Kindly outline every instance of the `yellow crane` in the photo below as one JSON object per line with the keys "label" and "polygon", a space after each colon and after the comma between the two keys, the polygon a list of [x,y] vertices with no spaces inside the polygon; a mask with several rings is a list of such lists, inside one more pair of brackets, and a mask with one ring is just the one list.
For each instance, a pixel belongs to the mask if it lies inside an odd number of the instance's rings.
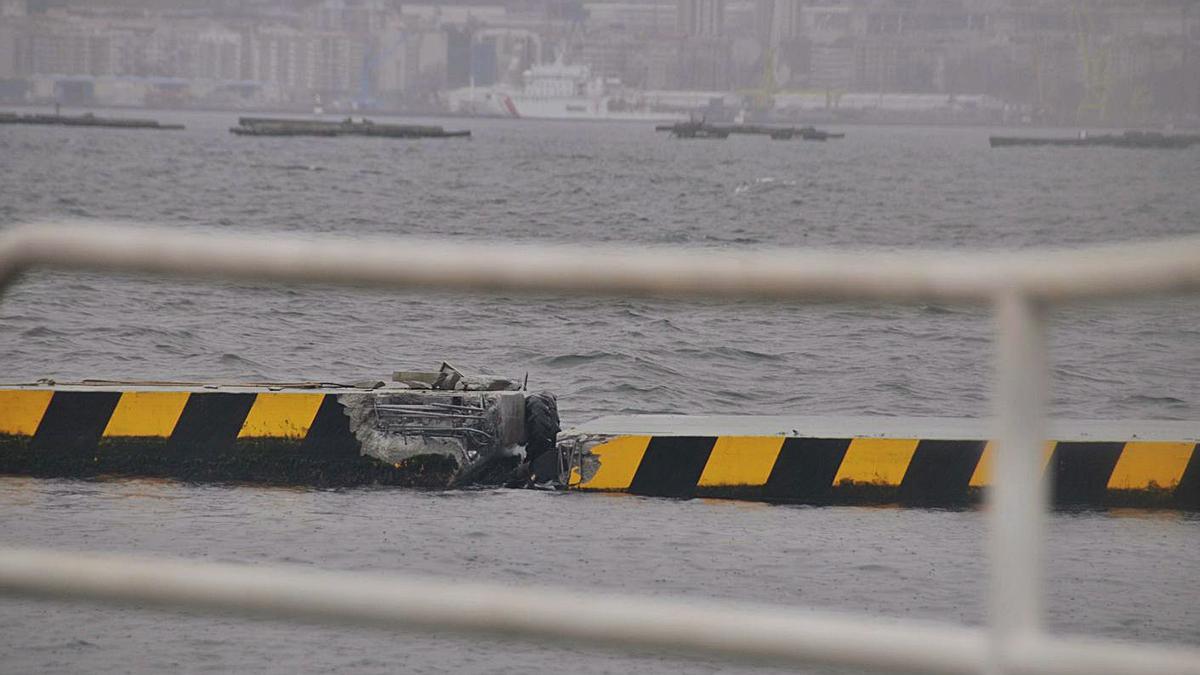
{"label": "yellow crane", "polygon": [[774,47],[768,47],[763,57],[763,69],[758,87],[751,89],[743,89],[738,92],[749,104],[750,109],[754,111],[768,112],[774,108],[774,97],[778,90],[778,84],[775,76],[776,62],[775,51]]}

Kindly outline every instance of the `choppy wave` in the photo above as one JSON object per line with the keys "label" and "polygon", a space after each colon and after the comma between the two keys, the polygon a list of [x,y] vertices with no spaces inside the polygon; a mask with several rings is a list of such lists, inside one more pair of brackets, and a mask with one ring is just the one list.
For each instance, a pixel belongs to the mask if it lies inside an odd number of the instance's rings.
{"label": "choppy wave", "polygon": [[[472,143],[332,143],[320,138],[257,143],[225,133],[233,115],[180,114],[189,130],[169,135],[13,128],[0,132],[0,226],[77,214],[264,232],[441,237],[455,241],[608,242],[639,247],[657,243],[725,250],[866,246],[889,249],[1015,247],[1146,238],[1195,231],[1200,165],[1194,153],[1145,153],[1135,166],[1118,152],[1090,155],[1087,170],[1066,172],[1057,153],[991,153],[983,129],[854,128],[844,142],[802,146],[748,138],[722,144],[673,142],[638,126],[520,124],[471,120]],[[466,297],[454,294],[232,285],[32,272],[5,295],[0,330],[1,380],[112,378],[354,381],[447,362],[529,377],[531,388],[556,390],[566,424],[615,413],[976,415],[985,414],[995,363],[987,312],[949,307],[827,306],[543,297]],[[726,596],[969,624],[982,622],[983,518],[976,512],[812,508],[508,491],[293,490],[143,481],[54,481],[0,477],[0,522],[8,545],[72,549],[91,546],[260,564],[281,562],[387,573],[393,570],[658,595]],[[492,642],[346,631],[12,601],[0,610],[0,650],[12,671],[122,671],[557,672],[709,672],[717,666],[646,655],[613,656],[586,645],[543,649]],[[1116,513],[1057,514],[1048,520],[1049,622],[1053,630],[1189,643],[1196,641],[1194,565],[1197,519],[1170,514],[1130,527]],[[1079,417],[1200,418],[1196,302],[1171,300],[1059,311],[1051,328],[1056,413]],[[463,258],[456,265],[521,267],[521,260]]]}
{"label": "choppy wave", "polygon": [[[729,250],[863,246],[886,249],[1019,247],[1146,238],[1195,230],[1200,165],[1184,153],[1148,154],[1134,167],[1115,154],[1093,156],[1086,172],[1064,173],[1052,154],[992,153],[983,130],[856,129],[842,142],[795,152],[745,139],[721,145],[666,143],[651,131],[626,126],[518,125],[474,120],[471,144],[326,143],[314,138],[259,145],[225,133],[225,115],[191,115],[186,132],[170,135],[88,133],[89,154],[46,141],[46,129],[7,129],[0,137],[0,166],[7,190],[0,194],[0,225],[79,214],[268,232],[445,237],[453,240],[691,246]],[[350,380],[451,361],[529,377],[533,386],[557,390],[568,423],[619,411],[986,415],[993,354],[988,313],[942,305],[902,308],[879,305],[823,307],[645,300],[491,297],[149,281],[96,275],[35,273],[13,288],[4,302],[0,350],[11,378],[164,377]],[[1053,325],[1057,413],[1075,416],[1200,417],[1200,380],[1189,364],[1200,363],[1197,305],[1184,300],[1071,311]],[[518,260],[462,260],[457,264],[521,266]],[[1154,210],[1124,208],[1153,194]]]}

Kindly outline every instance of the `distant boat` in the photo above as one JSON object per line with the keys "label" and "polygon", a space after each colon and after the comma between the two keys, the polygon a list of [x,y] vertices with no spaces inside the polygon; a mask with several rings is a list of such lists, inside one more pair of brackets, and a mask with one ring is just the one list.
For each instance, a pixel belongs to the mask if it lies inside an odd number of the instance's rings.
{"label": "distant boat", "polygon": [[592,76],[590,69],[587,65],[567,65],[560,56],[555,62],[535,66],[524,72],[522,89],[501,85],[484,88],[472,87],[451,93],[451,107],[454,111],[524,119],[663,122],[686,120],[686,114],[652,109],[636,91],[624,91],[617,81]]}

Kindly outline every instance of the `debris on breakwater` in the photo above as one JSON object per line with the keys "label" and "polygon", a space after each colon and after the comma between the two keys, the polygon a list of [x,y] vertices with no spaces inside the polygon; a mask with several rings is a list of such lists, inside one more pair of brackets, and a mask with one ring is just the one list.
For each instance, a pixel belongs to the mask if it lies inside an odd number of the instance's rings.
{"label": "debris on breakwater", "polygon": [[1159,148],[1180,149],[1200,144],[1200,135],[1168,134],[1158,132],[1126,131],[1120,134],[1090,135],[1081,132],[1078,136],[1069,138],[1057,137],[1013,137],[991,136],[989,142],[991,147],[1040,146],[1062,146],[1075,147],[1096,146],[1134,148]]}
{"label": "debris on breakwater", "polygon": [[667,131],[677,138],[696,138],[723,139],[732,134],[765,135],[775,140],[791,140],[795,138],[813,141],[821,141],[844,138],[845,134],[825,131],[810,126],[798,127],[776,127],[772,126],[739,124],[731,125],[721,125],[709,124],[703,121],[690,121],[657,126],[656,131]]}
{"label": "debris on breakwater", "polygon": [[185,125],[175,124],[163,124],[151,119],[125,118],[108,118],[98,117],[91,113],[74,116],[55,114],[20,114],[9,112],[0,112],[0,124],[46,125],[135,129],[174,130],[183,130]]}
{"label": "debris on breakwater", "polygon": [[437,138],[470,137],[470,130],[447,130],[440,126],[426,125],[412,125],[378,124],[366,118],[356,122],[351,118],[338,122],[276,118],[261,118],[243,117],[238,119],[238,126],[230,128],[230,132],[239,135],[262,136],[324,136],[329,137],[350,135],[395,138]]}

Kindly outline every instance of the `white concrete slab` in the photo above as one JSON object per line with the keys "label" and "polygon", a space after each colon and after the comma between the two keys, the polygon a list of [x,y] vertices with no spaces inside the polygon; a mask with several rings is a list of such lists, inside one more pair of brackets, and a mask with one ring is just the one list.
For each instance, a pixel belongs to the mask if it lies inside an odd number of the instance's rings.
{"label": "white concrete slab", "polygon": [[200,393],[257,393],[268,392],[275,393],[340,394],[363,393],[379,393],[389,391],[415,391],[403,389],[367,389],[331,384],[314,383],[310,386],[306,383],[209,383],[187,382],[143,382],[91,381],[79,383],[19,383],[0,383],[0,390],[87,392],[160,392],[164,391]]}
{"label": "white concrete slab", "polygon": [[[995,425],[990,419],[974,418],[886,417],[882,416],[757,416],[735,415],[631,415],[602,417],[566,431],[597,435],[712,436],[777,436],[832,438],[865,437],[947,440],[981,440],[993,437]],[[1200,422],[1155,420],[1052,420],[1050,427],[1052,441],[1114,441],[1147,440],[1200,442]]]}

